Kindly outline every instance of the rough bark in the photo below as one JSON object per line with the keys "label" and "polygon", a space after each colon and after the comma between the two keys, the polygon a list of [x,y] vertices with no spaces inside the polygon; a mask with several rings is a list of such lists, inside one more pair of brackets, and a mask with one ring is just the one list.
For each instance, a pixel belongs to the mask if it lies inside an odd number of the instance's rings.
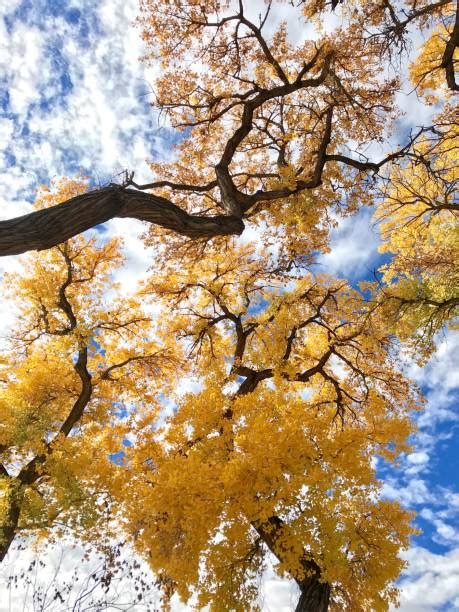
{"label": "rough bark", "polygon": [[446,80],[449,88],[455,92],[459,91],[459,83],[456,82],[456,72],[455,65],[457,61],[454,56],[456,51],[459,47],[459,0],[457,0],[454,26],[449,39],[446,44],[441,64],[445,71]]}
{"label": "rough bark", "polygon": [[[227,143],[221,160],[215,169],[217,180],[201,186],[170,183],[164,180],[138,187],[131,177],[126,185],[113,185],[79,195],[52,207],[0,222],[0,256],[20,254],[28,251],[48,249],[113,218],[132,218],[151,223],[193,239],[209,239],[217,236],[240,235],[244,229],[243,216],[261,202],[272,202],[321,185],[322,173],[327,162],[338,162],[354,168],[360,172],[378,172],[383,165],[404,156],[419,136],[431,128],[422,128],[400,149],[377,162],[356,160],[340,154],[327,154],[327,148],[331,140],[333,105],[325,113],[323,134],[309,180],[298,180],[294,188],[285,187],[271,190],[259,190],[249,195],[237,189],[229,172],[229,165],[238,146],[250,131],[254,112],[262,103],[279,95],[286,95],[303,87],[321,85],[328,73],[331,56],[325,59],[323,70],[317,78],[297,81],[262,93],[245,106],[241,125]],[[166,185],[180,192],[205,192],[218,185],[222,198],[222,208],[227,214],[209,216],[189,214],[166,198],[142,190]]]}
{"label": "rough bark", "polygon": [[33,212],[23,216],[0,222],[0,256],[17,254],[32,250],[41,250],[50,248],[97,225],[116,217],[128,217],[152,223],[192,238],[210,238],[221,235],[241,234],[245,226],[240,218],[225,215],[207,216],[191,215],[165,198],[133,189],[115,186],[105,188],[85,193],[53,207]]}
{"label": "rough bark", "polygon": [[330,584],[319,580],[320,575],[320,571],[305,579],[299,586],[301,590],[300,598],[296,607],[295,612],[326,612],[328,611],[331,588]]}
{"label": "rough bark", "polygon": [[[300,598],[296,607],[296,612],[326,612],[328,611],[331,588],[330,584],[322,580],[320,566],[312,559],[306,553],[301,560],[302,565],[306,576],[303,580],[295,579],[301,591]],[[279,540],[283,531],[289,527],[277,516],[273,516],[265,521],[256,521],[251,524],[272,553],[281,561],[285,556],[281,543]]]}

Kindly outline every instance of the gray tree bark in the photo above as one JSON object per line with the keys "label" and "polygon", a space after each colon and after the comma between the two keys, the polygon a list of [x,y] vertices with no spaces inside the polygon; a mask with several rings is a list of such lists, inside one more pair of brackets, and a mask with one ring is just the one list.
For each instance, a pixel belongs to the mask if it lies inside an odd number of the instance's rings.
{"label": "gray tree bark", "polygon": [[116,186],[110,186],[77,196],[55,206],[5,221],[0,221],[0,256],[19,254],[31,250],[42,250],[50,248],[115,217],[132,218],[155,224],[190,238],[210,238],[222,235],[240,235],[245,227],[241,218],[229,215],[203,216],[189,214],[165,198],[133,189]]}

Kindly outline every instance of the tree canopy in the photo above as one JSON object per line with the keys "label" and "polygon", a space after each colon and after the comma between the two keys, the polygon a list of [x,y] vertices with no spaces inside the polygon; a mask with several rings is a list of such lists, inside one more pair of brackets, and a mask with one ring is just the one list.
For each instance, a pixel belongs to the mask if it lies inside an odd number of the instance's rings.
{"label": "tree canopy", "polygon": [[[17,318],[0,362],[0,409],[1,559],[17,535],[30,532],[53,539],[69,527],[81,540],[96,543],[121,533],[150,564],[164,593],[164,607],[175,591],[185,601],[215,610],[257,609],[258,581],[270,556],[279,574],[295,580],[301,592],[297,610],[385,610],[398,599],[394,583],[404,565],[398,553],[410,543],[412,513],[383,498],[374,463],[376,455],[393,464],[409,447],[413,411],[422,408],[423,398],[399,366],[400,345],[424,364],[435,348],[435,335],[457,313],[457,236],[458,126],[455,102],[459,12],[450,1],[393,4],[385,0],[301,1],[295,4],[304,35],[292,36],[287,23],[272,18],[283,3],[266,2],[257,21],[244,3],[218,0],[143,0],[139,24],[149,52],[145,60],[162,66],[155,85],[155,105],[182,135],[171,160],[151,163],[153,181],[139,186],[131,169],[120,183],[91,189],[86,179],[65,179],[39,191],[33,213],[0,223],[0,255],[25,253],[22,271],[5,277],[6,296],[16,306]],[[370,205],[381,228],[382,250],[392,255],[372,280],[353,288],[346,280],[311,271],[316,255],[328,251],[330,231],[340,217],[351,215]],[[142,239],[156,250],[150,273],[132,295],[124,295],[113,280],[113,270],[123,265],[122,241],[84,232],[114,217],[131,217],[149,222]],[[402,65],[410,43],[409,27],[424,29],[427,38],[408,70],[412,85],[428,104],[438,105],[431,124],[418,127],[394,145]],[[192,376],[197,388],[183,394],[179,383]],[[334,13],[340,15],[339,25],[331,25]]]}

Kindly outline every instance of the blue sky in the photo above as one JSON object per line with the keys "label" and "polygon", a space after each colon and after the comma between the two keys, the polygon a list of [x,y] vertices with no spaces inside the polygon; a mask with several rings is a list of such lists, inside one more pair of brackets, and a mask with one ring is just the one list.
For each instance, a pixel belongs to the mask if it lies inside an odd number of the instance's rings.
{"label": "blue sky", "polygon": [[[61,175],[81,174],[90,176],[92,182],[104,184],[125,168],[135,169],[139,181],[149,178],[146,160],[168,158],[175,134],[159,124],[157,116],[149,104],[155,70],[137,61],[144,51],[138,33],[133,26],[137,9],[136,0],[10,0],[0,11],[0,213],[4,219],[28,212],[36,187]],[[410,565],[402,580],[401,612],[423,612],[459,609],[459,421],[455,406],[458,398],[459,378],[457,360],[459,341],[448,332],[438,339],[438,352],[423,370],[409,361],[403,366],[422,388],[428,399],[427,409],[418,416],[419,433],[413,438],[414,452],[402,458],[398,471],[378,464],[384,483],[384,494],[418,511],[417,523],[423,531],[407,554]],[[356,217],[346,219],[333,234],[333,250],[320,260],[322,270],[350,278],[353,283],[370,276],[382,261],[377,249],[378,233],[371,220],[372,210],[366,209]],[[128,291],[144,273],[153,255],[137,241],[141,225],[131,220],[113,220],[107,226],[107,232],[121,234],[125,237],[128,266],[118,273],[117,279]],[[292,589],[270,577],[265,584],[267,610],[291,610]],[[404,131],[410,127],[410,117],[415,116],[417,123],[427,120],[432,111],[418,103],[413,95],[399,95],[400,104],[407,113],[399,124]],[[18,268],[18,258],[8,257],[0,261],[0,271]],[[8,326],[8,313],[4,313],[1,324]]]}

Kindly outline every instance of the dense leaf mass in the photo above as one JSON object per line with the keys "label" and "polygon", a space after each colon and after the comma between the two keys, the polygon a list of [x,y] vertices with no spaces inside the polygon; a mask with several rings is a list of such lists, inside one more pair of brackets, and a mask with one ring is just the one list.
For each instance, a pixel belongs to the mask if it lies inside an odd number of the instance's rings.
{"label": "dense leaf mass", "polygon": [[[23,271],[5,278],[6,295],[17,307],[17,320],[0,363],[0,551],[3,559],[15,535],[30,532],[55,539],[69,526],[78,537],[96,545],[110,537],[129,542],[151,564],[167,602],[175,591],[188,604],[222,611],[257,609],[259,579],[270,558],[279,574],[296,580],[301,594],[297,610],[386,610],[398,600],[394,583],[404,565],[398,554],[409,545],[411,514],[396,503],[381,498],[374,457],[393,463],[407,450],[413,411],[422,408],[422,397],[400,369],[400,350],[409,350],[423,364],[435,348],[434,337],[457,313],[457,229],[458,133],[455,70],[459,32],[458,12],[450,1],[392,3],[386,0],[308,0],[294,3],[302,32],[292,32],[281,18],[284,3],[266,2],[257,18],[247,3],[216,0],[143,0],[139,25],[149,50],[146,60],[162,67],[155,85],[155,105],[182,136],[171,161],[151,163],[153,182],[140,186],[128,171],[122,184],[88,191],[85,180],[64,180],[38,194],[35,213],[0,223],[0,254],[43,249],[23,259]],[[315,258],[329,249],[329,232],[339,218],[365,206],[374,206],[382,238],[381,250],[391,255],[374,280],[357,289],[344,280],[310,271]],[[123,264],[122,241],[80,233],[115,216],[147,220],[144,242],[156,248],[151,270],[134,295],[122,295],[112,275]],[[438,104],[431,125],[419,126],[396,147],[388,142],[400,113],[394,101],[400,89],[399,63],[410,48],[410,27],[425,30],[426,41],[410,66],[411,82],[426,104]],[[182,386],[191,380],[196,384],[185,393]]]}

